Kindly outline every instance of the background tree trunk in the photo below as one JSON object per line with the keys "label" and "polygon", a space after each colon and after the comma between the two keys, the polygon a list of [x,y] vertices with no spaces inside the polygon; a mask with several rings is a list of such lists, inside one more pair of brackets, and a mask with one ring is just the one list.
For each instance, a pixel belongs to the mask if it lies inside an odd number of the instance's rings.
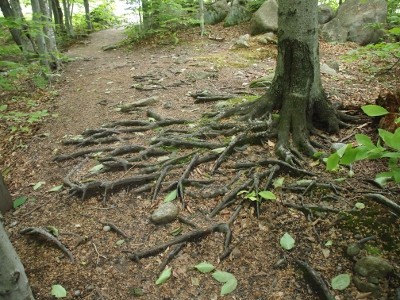
{"label": "background tree trunk", "polygon": [[53,26],[51,19],[50,12],[46,0],[38,0],[40,8],[41,14],[42,12],[41,18],[43,26],[43,31],[45,36],[46,48],[50,59],[49,59],[52,69],[57,69],[57,70],[61,69],[61,60],[57,57],[58,51],[56,43],[55,34],[52,26]]}
{"label": "background tree trunk", "polygon": [[9,210],[13,208],[13,202],[11,198],[11,196],[4,181],[2,174],[0,172],[0,212],[3,214]]}
{"label": "background tree trunk", "polygon": [[62,31],[60,32],[65,32],[65,29],[63,13],[61,7],[59,0],[49,0],[53,3],[52,4],[51,6],[54,18],[54,23],[60,27],[58,28]]}
{"label": "background tree trunk", "polygon": [[85,16],[87,27],[87,28],[89,32],[93,32],[93,26],[91,20],[90,15],[89,0],[84,0]]}
{"label": "background tree trunk", "polygon": [[34,299],[32,292],[29,285],[27,277],[25,273],[24,268],[18,256],[9,239],[4,227],[4,220],[2,215],[0,212],[0,259],[1,263],[0,280],[0,299],[21,300],[29,300]]}
{"label": "background tree trunk", "polygon": [[40,6],[38,0],[31,0],[32,12],[33,14],[32,19],[36,25],[37,27],[36,30],[40,32],[36,34],[36,40],[39,53],[40,64],[46,69],[50,69],[49,57],[48,54],[47,47],[43,32],[41,26],[42,25],[38,26],[37,25],[41,23],[41,17],[40,19],[41,11]]}
{"label": "background tree trunk", "polygon": [[203,0],[199,0],[200,16],[200,23],[201,33],[201,37],[203,36],[205,32],[204,21],[204,4]]}
{"label": "background tree trunk", "polygon": [[69,10],[70,5],[68,0],[62,0],[62,2],[64,10],[65,28],[66,28],[67,34],[70,37],[75,38],[75,33],[72,24],[72,17],[70,9]]}

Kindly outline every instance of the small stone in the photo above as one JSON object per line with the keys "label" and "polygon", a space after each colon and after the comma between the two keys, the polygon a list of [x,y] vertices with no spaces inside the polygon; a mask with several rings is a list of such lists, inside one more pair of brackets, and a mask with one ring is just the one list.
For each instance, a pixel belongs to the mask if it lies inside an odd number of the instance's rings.
{"label": "small stone", "polygon": [[156,210],[153,213],[151,217],[151,221],[156,224],[168,223],[174,221],[178,215],[179,211],[178,207],[173,203],[171,202],[167,202],[162,205]]}
{"label": "small stone", "polygon": [[76,290],[75,289],[74,294],[75,297],[80,296],[81,292],[80,290]]}
{"label": "small stone", "polygon": [[350,243],[352,244],[349,244],[346,251],[349,256],[352,257],[358,255],[360,251],[360,249],[359,245],[355,243]]}
{"label": "small stone", "polygon": [[107,232],[111,230],[111,227],[107,225],[106,224],[103,228],[103,231]]}
{"label": "small stone", "polygon": [[94,286],[92,285],[88,285],[86,288],[87,291],[91,291],[94,290]]}

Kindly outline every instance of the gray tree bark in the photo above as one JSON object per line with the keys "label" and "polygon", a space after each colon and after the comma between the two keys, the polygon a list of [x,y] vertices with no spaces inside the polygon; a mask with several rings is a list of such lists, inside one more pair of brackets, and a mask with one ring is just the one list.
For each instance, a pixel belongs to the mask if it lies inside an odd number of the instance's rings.
{"label": "gray tree bark", "polygon": [[10,194],[4,181],[2,174],[0,172],[0,212],[4,214],[4,213],[13,208],[13,202]]}
{"label": "gray tree bark", "polygon": [[87,28],[89,32],[93,32],[93,26],[91,20],[90,15],[89,0],[84,0],[85,16],[87,27]]}
{"label": "gray tree bark", "polygon": [[2,215],[0,212],[0,259],[1,263],[0,274],[0,300],[33,300],[34,298],[23,266],[18,256],[9,239],[4,227],[4,220]]}
{"label": "gray tree bark", "polygon": [[63,7],[64,11],[65,27],[67,32],[67,35],[70,37],[75,38],[75,33],[72,24],[72,15],[70,9],[70,2],[67,0],[62,0]]}
{"label": "gray tree bark", "polygon": [[53,4],[51,6],[54,18],[54,23],[60,27],[58,28],[62,31],[60,32],[65,32],[64,19],[63,14],[59,0],[51,0],[49,1]]}
{"label": "gray tree bark", "polygon": [[276,147],[277,154],[286,160],[292,162],[293,157],[289,149],[291,143],[306,154],[312,156],[316,151],[312,145],[310,135],[316,133],[315,125],[331,134],[339,131],[340,119],[343,115],[336,110],[326,95],[323,88],[320,74],[318,28],[318,0],[280,0],[278,12],[278,52],[275,76],[268,91],[257,101],[240,107],[232,112],[237,114],[246,115],[251,119],[258,118],[270,118],[272,111],[279,110],[279,118],[273,124],[278,141]]}
{"label": "gray tree bark", "polygon": [[[41,26],[37,26],[36,30],[41,31],[41,33],[37,33],[36,36],[36,41],[39,53],[39,58],[41,66],[45,68],[50,70],[50,65],[48,52],[46,43],[43,31],[42,32]],[[37,0],[31,0],[31,4],[33,16],[32,17],[33,21],[37,24],[41,24],[41,17],[40,17],[42,13],[40,7],[39,1]]]}
{"label": "gray tree bark", "polygon": [[53,25],[51,20],[50,11],[47,4],[47,1],[43,0],[38,0],[40,8],[41,14],[42,12],[41,18],[43,26],[43,31],[45,36],[46,48],[50,59],[51,68],[57,70],[61,69],[61,61],[58,57],[58,49],[56,43],[55,34],[52,25]]}
{"label": "gray tree bark", "polygon": [[203,36],[205,32],[204,19],[204,4],[203,0],[199,0],[200,16],[200,23],[201,33],[201,37]]}

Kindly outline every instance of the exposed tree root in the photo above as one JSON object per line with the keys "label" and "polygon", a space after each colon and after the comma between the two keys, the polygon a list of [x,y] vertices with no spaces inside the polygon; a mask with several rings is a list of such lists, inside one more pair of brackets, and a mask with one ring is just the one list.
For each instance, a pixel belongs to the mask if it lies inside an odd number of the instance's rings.
{"label": "exposed tree root", "polygon": [[43,229],[36,227],[27,227],[29,228],[25,228],[20,231],[20,234],[27,235],[35,235],[48,241],[49,241],[54,244],[59,248],[68,256],[70,260],[74,263],[74,258],[72,252],[63,245],[57,238],[47,231]]}
{"label": "exposed tree root", "polygon": [[334,300],[335,298],[329,291],[329,290],[322,277],[307,263],[299,259],[296,259],[297,264],[301,267],[303,268],[307,275],[311,278],[312,282],[316,285],[323,298],[321,299],[330,300]]}
{"label": "exposed tree root", "polygon": [[168,247],[174,245],[186,242],[189,242],[196,239],[202,238],[207,235],[211,234],[213,232],[218,232],[225,233],[225,237],[224,248],[225,250],[227,248],[231,239],[231,231],[228,223],[221,223],[213,225],[206,229],[196,229],[181,235],[172,240],[162,244],[157,245],[140,252],[136,252],[128,258],[136,262],[139,259],[151,256],[156,254],[164,250]]}

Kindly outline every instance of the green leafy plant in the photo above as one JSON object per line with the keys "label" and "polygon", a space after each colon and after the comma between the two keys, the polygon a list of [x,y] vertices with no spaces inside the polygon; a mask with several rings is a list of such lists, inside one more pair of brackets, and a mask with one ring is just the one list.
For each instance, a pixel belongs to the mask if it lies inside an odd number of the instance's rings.
{"label": "green leafy plant", "polygon": [[20,197],[14,200],[13,205],[13,207],[14,209],[22,205],[27,201],[28,197],[27,196],[24,196]]}
{"label": "green leafy plant", "polygon": [[[244,199],[248,199],[252,201],[262,202],[261,201],[260,196],[262,199],[270,200],[276,199],[276,197],[272,192],[268,191],[262,191],[258,193],[258,196],[255,191],[250,192],[246,190],[242,190],[237,193],[237,195],[246,194],[244,198]],[[259,195],[260,197],[258,197]]]}
{"label": "green leafy plant", "polygon": [[178,190],[176,189],[175,189],[168,194],[167,195],[164,200],[164,202],[168,202],[172,201],[176,199],[178,194]]}
{"label": "green leafy plant", "polygon": [[[378,129],[380,139],[377,141],[376,146],[368,136],[361,134],[356,134],[355,138],[359,145],[360,146],[354,147],[351,143],[344,145],[334,153],[328,157],[326,169],[329,170],[337,170],[339,165],[350,165],[358,160],[373,159],[389,158],[389,162],[388,166],[391,171],[378,174],[375,180],[380,184],[384,185],[389,180],[393,180],[397,183],[400,182],[400,169],[398,166],[398,160],[400,157],[400,128],[397,128],[394,133],[392,133],[382,129]],[[362,106],[363,111],[370,116],[380,116],[389,113],[383,108],[376,105]],[[387,149],[380,144],[382,140],[388,147]]]}

